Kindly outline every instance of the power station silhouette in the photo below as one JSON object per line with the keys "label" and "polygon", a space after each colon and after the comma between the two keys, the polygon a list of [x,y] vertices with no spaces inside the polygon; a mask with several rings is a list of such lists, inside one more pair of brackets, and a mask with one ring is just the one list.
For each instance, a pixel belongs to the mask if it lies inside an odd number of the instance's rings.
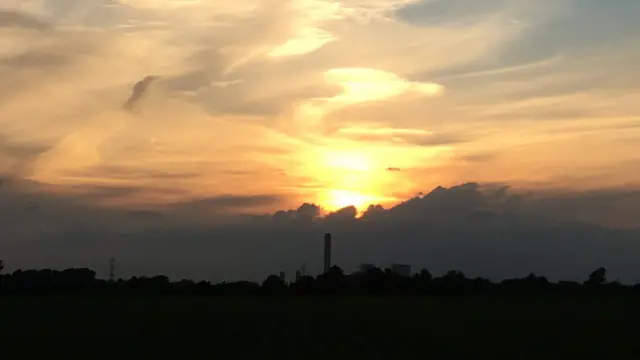
{"label": "power station silhouette", "polygon": [[[332,233],[325,233],[324,236],[323,259],[323,269],[322,273],[324,274],[328,273],[333,265],[332,262]],[[411,266],[404,264],[392,263],[389,270],[394,273],[404,276],[409,277],[412,275]],[[116,260],[114,256],[109,259],[108,277],[109,281],[114,282],[116,279]],[[294,279],[297,281],[303,277],[308,276],[306,263],[303,263],[300,269],[296,270]],[[365,273],[377,267],[373,264],[369,263],[364,263],[359,266],[358,273]],[[282,282],[286,282],[287,279],[285,271],[280,271],[278,275]]]}
{"label": "power station silhouette", "polygon": [[331,254],[332,250],[331,237],[331,233],[325,233],[324,238],[324,273],[326,273],[330,270],[331,266]]}
{"label": "power station silhouette", "polygon": [[[324,233],[323,262],[323,272],[324,274],[328,273],[333,265],[332,262],[332,233]],[[408,277],[412,276],[411,266],[406,264],[391,263],[389,270],[396,274]],[[303,276],[307,276],[306,267],[304,263],[301,269],[295,272],[295,280],[298,281]],[[376,267],[374,264],[361,264],[358,272],[365,273]],[[280,277],[284,282],[285,276],[284,272],[280,272]]]}

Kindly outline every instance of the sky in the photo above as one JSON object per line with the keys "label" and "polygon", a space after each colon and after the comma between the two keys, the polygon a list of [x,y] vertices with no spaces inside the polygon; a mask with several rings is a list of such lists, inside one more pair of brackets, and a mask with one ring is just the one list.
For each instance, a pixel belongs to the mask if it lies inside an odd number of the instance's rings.
{"label": "sky", "polygon": [[[0,6],[0,179],[0,211],[4,232],[0,247],[8,268],[42,266],[103,266],[111,254],[119,255],[128,274],[158,272],[203,278],[258,277],[266,271],[293,270],[303,262],[314,262],[315,245],[292,241],[303,234],[320,239],[334,217],[346,217],[336,228],[338,238],[364,231],[376,239],[386,232],[369,223],[373,203],[391,229],[408,220],[420,224],[437,217],[431,206],[459,206],[458,213],[489,210],[465,202],[441,203],[426,195],[442,185],[450,195],[471,187],[465,196],[486,198],[503,188],[503,203],[518,204],[517,216],[510,205],[496,210],[501,218],[526,218],[527,226],[555,233],[528,237],[509,250],[542,264],[550,261],[531,249],[554,236],[576,237],[594,225],[608,234],[601,239],[567,244],[565,256],[602,245],[602,262],[617,264],[632,248],[616,249],[640,227],[640,120],[639,63],[640,5],[637,0],[344,0],[237,0],[232,2],[197,0],[4,0]],[[387,237],[357,246],[355,239],[343,248],[343,263],[355,266],[369,249],[368,262],[403,261],[419,266],[457,267],[494,276],[520,275],[525,269],[482,267],[507,249],[493,241],[504,225],[521,231],[522,222],[484,220],[478,258],[460,255],[460,245],[439,232],[434,242],[414,243],[393,259],[386,246],[401,247]],[[577,276],[598,265],[598,257],[584,255],[583,262],[538,268],[549,273]],[[415,255],[418,250],[446,249],[453,258]],[[468,219],[455,215],[452,228],[466,228]],[[620,277],[640,271],[631,265],[620,265]],[[155,78],[143,87],[133,86],[148,76]],[[311,221],[299,224],[300,211]],[[265,236],[264,243],[247,238]],[[170,259],[182,251],[182,260]],[[603,239],[620,236],[614,243]]]}

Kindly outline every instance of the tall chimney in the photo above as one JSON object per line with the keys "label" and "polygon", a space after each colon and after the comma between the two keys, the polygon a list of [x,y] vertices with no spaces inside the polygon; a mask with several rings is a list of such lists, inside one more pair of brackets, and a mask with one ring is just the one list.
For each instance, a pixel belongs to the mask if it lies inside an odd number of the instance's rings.
{"label": "tall chimney", "polygon": [[330,233],[326,233],[324,237],[324,273],[328,272],[331,266],[331,235]]}

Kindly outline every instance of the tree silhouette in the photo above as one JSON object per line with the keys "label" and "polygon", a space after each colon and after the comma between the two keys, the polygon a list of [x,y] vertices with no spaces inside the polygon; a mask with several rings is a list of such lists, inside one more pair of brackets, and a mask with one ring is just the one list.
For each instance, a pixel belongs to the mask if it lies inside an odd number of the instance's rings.
{"label": "tree silhouette", "polygon": [[592,272],[589,276],[588,280],[585,283],[585,285],[597,286],[598,285],[604,285],[606,282],[606,270],[604,267],[600,267]]}
{"label": "tree silhouette", "polygon": [[[333,266],[326,272],[314,277],[302,276],[293,283],[286,284],[279,275],[270,275],[261,283],[247,281],[213,284],[206,282],[196,282],[187,280],[171,281],[167,276],[141,277],[133,277],[127,280],[121,279],[111,282],[105,279],[96,278],[96,272],[90,269],[71,269],[61,270],[43,269],[39,270],[19,269],[10,274],[2,274],[2,295],[46,295],[50,294],[89,295],[97,294],[108,295],[185,295],[244,296],[267,295],[283,296],[348,295],[407,296],[405,295],[454,296],[489,295],[539,295],[543,294],[586,295],[622,295],[631,294],[640,295],[640,284],[626,285],[616,281],[608,282],[605,268],[599,268],[593,271],[584,282],[561,281],[552,282],[543,276],[532,274],[520,278],[506,279],[498,283],[479,277],[469,278],[461,271],[453,270],[436,277],[425,269],[409,278],[390,271],[375,267],[363,272],[345,273],[339,266]],[[0,271],[4,269],[4,264],[0,259]]]}
{"label": "tree silhouette", "polygon": [[[2,291],[2,272],[4,269],[4,264],[3,260],[0,260],[0,291]],[[1,185],[1,181],[0,183]]]}
{"label": "tree silhouette", "polygon": [[420,281],[425,282],[429,282],[431,281],[433,277],[431,273],[426,269],[422,269],[416,276]]}
{"label": "tree silhouette", "polygon": [[346,286],[345,275],[343,270],[339,267],[334,265],[325,273],[318,276],[317,280],[317,284],[319,289],[321,293],[326,294],[338,294],[343,292]]}
{"label": "tree silhouette", "polygon": [[262,282],[262,291],[267,294],[279,294],[285,291],[287,287],[283,280],[279,276],[275,275],[270,275]]}

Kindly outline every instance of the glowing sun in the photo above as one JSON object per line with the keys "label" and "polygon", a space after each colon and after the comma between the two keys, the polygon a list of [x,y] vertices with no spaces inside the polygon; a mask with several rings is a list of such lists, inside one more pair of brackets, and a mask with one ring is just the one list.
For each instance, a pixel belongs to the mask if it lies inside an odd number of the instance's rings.
{"label": "glowing sun", "polygon": [[376,201],[376,196],[371,195],[377,193],[374,185],[376,178],[376,168],[374,160],[366,153],[353,150],[331,150],[325,152],[324,155],[322,170],[322,176],[328,183],[321,196],[320,202],[327,210],[332,211],[338,210],[345,207],[353,206],[357,208],[359,213],[365,209],[365,207]]}
{"label": "glowing sun", "polygon": [[356,207],[358,211],[362,211],[364,207],[368,205],[372,199],[371,197],[354,191],[346,190],[330,190],[327,195],[327,197],[324,201],[325,205],[329,210],[333,211],[341,209],[345,207],[352,206]]}

